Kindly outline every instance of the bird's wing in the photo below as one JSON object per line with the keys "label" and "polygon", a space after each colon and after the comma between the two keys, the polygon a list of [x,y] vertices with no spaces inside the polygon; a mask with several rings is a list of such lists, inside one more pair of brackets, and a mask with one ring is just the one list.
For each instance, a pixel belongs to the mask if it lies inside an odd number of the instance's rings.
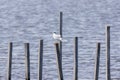
{"label": "bird's wing", "polygon": [[56,38],[61,38],[61,35],[55,35]]}
{"label": "bird's wing", "polygon": [[53,38],[56,39],[60,39],[61,37],[61,35],[57,34],[53,34]]}

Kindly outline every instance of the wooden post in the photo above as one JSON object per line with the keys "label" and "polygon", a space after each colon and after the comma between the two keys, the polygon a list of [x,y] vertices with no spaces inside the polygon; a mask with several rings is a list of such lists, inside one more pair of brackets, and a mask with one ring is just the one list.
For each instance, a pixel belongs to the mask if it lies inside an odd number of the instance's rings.
{"label": "wooden post", "polygon": [[[63,21],[62,22],[63,15],[63,14],[64,13],[60,12],[60,34],[62,38],[62,27]],[[61,58],[61,64],[62,64],[62,41],[60,41],[60,52],[61,56],[60,54]],[[62,66],[62,65],[61,65],[61,66]]]}
{"label": "wooden post", "polygon": [[74,49],[75,52],[74,53],[74,79],[72,80],[78,80],[78,37],[75,37],[74,46],[75,51]]}
{"label": "wooden post", "polygon": [[59,80],[63,80],[63,74],[61,64],[62,66],[61,62],[61,58],[59,48],[59,44],[57,43],[55,43],[56,51],[56,56],[57,64],[58,68]]}
{"label": "wooden post", "polygon": [[95,66],[94,76],[94,80],[98,80],[99,74],[99,67],[100,55],[100,43],[97,43],[96,53]]}
{"label": "wooden post", "polygon": [[25,76],[26,74],[26,80],[30,80],[30,54],[29,47],[29,43],[25,43],[25,63],[26,71]]}
{"label": "wooden post", "polygon": [[106,80],[111,80],[110,67],[110,26],[107,26],[106,29]]}
{"label": "wooden post", "polygon": [[13,47],[12,49],[13,46],[11,41],[8,45],[8,69],[7,76],[7,80],[11,80],[11,76],[12,68],[12,51]]}
{"label": "wooden post", "polygon": [[38,57],[38,80],[42,80],[42,72],[43,60],[43,40],[40,40],[40,44]]}

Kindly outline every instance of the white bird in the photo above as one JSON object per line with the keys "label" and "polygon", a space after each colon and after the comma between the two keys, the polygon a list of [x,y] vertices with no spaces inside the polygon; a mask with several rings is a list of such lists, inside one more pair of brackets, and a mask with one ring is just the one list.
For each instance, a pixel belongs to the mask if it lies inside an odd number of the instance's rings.
{"label": "white bird", "polygon": [[63,40],[60,34],[56,34],[56,32],[53,32],[53,38],[57,40],[59,40],[63,42],[67,42],[67,40]]}
{"label": "white bird", "polygon": [[54,39],[62,41],[62,39],[61,35],[57,34],[55,33],[57,32],[53,32],[53,37]]}

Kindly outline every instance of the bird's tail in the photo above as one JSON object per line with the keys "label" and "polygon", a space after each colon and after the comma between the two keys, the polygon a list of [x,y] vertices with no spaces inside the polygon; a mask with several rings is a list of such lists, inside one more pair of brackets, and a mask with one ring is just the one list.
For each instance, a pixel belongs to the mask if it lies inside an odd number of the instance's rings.
{"label": "bird's tail", "polygon": [[67,42],[67,40],[60,38],[60,41],[65,42]]}

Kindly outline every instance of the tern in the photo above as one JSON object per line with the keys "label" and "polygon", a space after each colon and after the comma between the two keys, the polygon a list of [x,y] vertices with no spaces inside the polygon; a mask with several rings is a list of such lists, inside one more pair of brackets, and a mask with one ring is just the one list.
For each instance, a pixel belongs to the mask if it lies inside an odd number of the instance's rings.
{"label": "tern", "polygon": [[62,38],[60,34],[56,34],[56,32],[53,32],[53,37],[54,39],[62,41]]}
{"label": "tern", "polygon": [[53,38],[60,41],[65,42],[67,42],[67,40],[63,40],[60,34],[56,34],[56,32],[53,32]]}

